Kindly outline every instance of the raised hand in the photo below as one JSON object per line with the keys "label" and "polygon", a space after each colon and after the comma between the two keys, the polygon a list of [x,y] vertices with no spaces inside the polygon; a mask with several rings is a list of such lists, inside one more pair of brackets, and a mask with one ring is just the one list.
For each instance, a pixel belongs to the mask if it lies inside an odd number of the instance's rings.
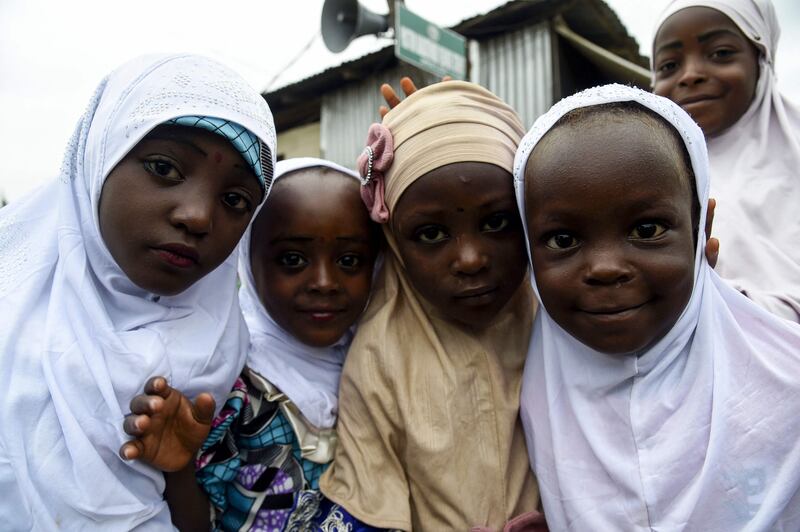
{"label": "raised hand", "polygon": [[[392,87],[389,84],[383,83],[380,88],[381,93],[388,105],[388,107],[382,104],[379,108],[379,112],[382,119],[389,111],[389,110],[397,106],[401,100]],[[401,88],[406,97],[407,97],[417,91],[417,87],[409,77],[403,77],[400,81]],[[449,81],[453,78],[450,76],[444,76],[441,81]]]}
{"label": "raised hand", "polygon": [[169,386],[164,377],[153,377],[146,382],[143,393],[133,398],[130,405],[132,414],[126,417],[123,426],[124,431],[135,438],[121,446],[119,453],[124,460],[141,460],[163,471],[172,472],[183,469],[194,457],[210,431],[215,409],[215,401],[209,393],[199,394],[193,403],[179,391]]}

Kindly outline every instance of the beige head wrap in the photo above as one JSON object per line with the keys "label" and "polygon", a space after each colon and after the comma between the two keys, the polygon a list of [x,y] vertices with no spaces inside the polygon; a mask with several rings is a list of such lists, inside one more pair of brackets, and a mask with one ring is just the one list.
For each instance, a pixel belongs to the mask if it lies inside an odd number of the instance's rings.
{"label": "beige head wrap", "polygon": [[[500,528],[509,518],[538,508],[538,490],[530,469],[518,413],[521,376],[532,324],[533,305],[528,283],[524,283],[497,317],[483,331],[471,331],[439,317],[411,284],[398,257],[390,224],[383,227],[391,248],[369,304],[348,355],[340,383],[339,440],[334,462],[320,483],[324,494],[360,519],[374,526],[407,530],[465,530],[477,525]],[[373,148],[371,165],[362,159],[362,174],[370,179],[365,199],[374,216],[380,211],[385,223],[405,190],[429,171],[455,162],[487,162],[512,172],[514,153],[523,131],[517,115],[491,92],[471,83],[445,82],[420,90],[389,112],[381,125],[373,125],[368,143]]]}
{"label": "beige head wrap", "polygon": [[516,113],[505,103],[483,87],[468,82],[453,81],[431,85],[413,94],[385,116],[382,124],[374,124],[370,129],[365,153],[358,159],[362,176],[369,182],[362,195],[376,222],[385,223],[403,192],[417,179],[428,172],[451,163],[464,162],[481,162],[495,164],[511,173],[515,151],[524,130]]}

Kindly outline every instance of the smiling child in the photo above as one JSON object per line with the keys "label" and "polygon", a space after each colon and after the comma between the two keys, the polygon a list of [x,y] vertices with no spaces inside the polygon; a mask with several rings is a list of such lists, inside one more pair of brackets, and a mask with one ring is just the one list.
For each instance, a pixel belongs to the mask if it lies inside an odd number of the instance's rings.
{"label": "smiling child", "polygon": [[794,530],[800,528],[800,430],[794,421],[800,400],[800,327],[765,311],[721,280],[705,261],[703,248],[709,186],[708,165],[702,132],[685,112],[669,100],[629,87],[613,85],[588,90],[561,101],[536,122],[521,144],[515,160],[515,179],[519,209],[523,214],[533,273],[533,286],[542,304],[534,326],[522,387],[521,413],[549,527],[555,530]]}
{"label": "smiling child", "polygon": [[[125,430],[137,438],[123,447],[121,453],[130,459],[138,458],[175,473],[168,477],[167,495],[174,521],[182,529],[208,529],[209,501],[212,509],[211,527],[223,530],[307,530],[326,520],[346,519],[340,509],[322,498],[318,488],[319,478],[331,462],[337,441],[336,429],[339,379],[354,327],[369,298],[374,266],[381,239],[361,200],[358,176],[352,171],[322,159],[304,158],[278,162],[272,193],[241,242],[240,272],[242,309],[251,337],[246,367],[219,415],[209,426],[210,418],[194,415],[187,399],[160,378],[153,379],[137,399]],[[349,518],[349,526],[367,530]],[[196,464],[192,459],[203,444]]]}
{"label": "smiling child", "polygon": [[202,390],[223,401],[245,360],[247,332],[235,292],[236,246],[270,187],[276,140],[270,111],[260,95],[229,69],[205,58],[184,55],[143,57],[121,66],[100,83],[68,146],[60,179],[0,211],[0,379],[0,494],[0,524],[8,530],[130,530],[140,527],[169,529],[170,514],[163,499],[164,475],[141,464],[122,462],[116,451],[125,439],[121,426],[130,401],[151,374],[166,375],[192,397]]}
{"label": "smiling child", "polygon": [[721,240],[723,252],[716,268],[718,273],[755,302],[776,314],[800,323],[800,218],[796,213],[800,200],[800,111],[779,93],[774,67],[780,31],[773,5],[769,0],[676,0],[671,3],[660,17],[653,45],[654,92],[678,103],[701,127],[706,137],[713,180],[711,194],[718,202],[715,218],[715,235]]}
{"label": "smiling child", "polygon": [[374,220],[381,222],[390,249],[344,366],[340,391],[339,442],[333,463],[321,480],[323,494],[369,525],[406,530],[467,530],[474,526],[502,527],[512,517],[537,510],[538,494],[528,463],[518,410],[520,376],[532,320],[533,300],[524,280],[527,272],[522,231],[514,200],[510,165],[523,128],[513,110],[487,90],[470,83],[451,81],[420,89],[386,114],[382,123],[371,126],[366,153],[360,159],[360,171],[367,185],[361,190]]}

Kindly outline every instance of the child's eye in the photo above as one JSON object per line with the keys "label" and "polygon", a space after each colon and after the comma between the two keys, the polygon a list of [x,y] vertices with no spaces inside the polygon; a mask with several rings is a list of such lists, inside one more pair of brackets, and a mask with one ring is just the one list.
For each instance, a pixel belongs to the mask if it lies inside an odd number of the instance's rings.
{"label": "child's eye", "polygon": [[730,57],[735,54],[735,50],[730,49],[722,49],[716,50],[711,53],[711,57],[714,59],[726,59]]}
{"label": "child's eye", "polygon": [[300,269],[308,264],[308,262],[304,256],[299,253],[293,252],[287,252],[280,255],[277,260],[278,264],[284,267],[291,269]]}
{"label": "child's eye", "polygon": [[550,236],[547,240],[545,244],[549,249],[562,250],[569,249],[577,246],[578,242],[577,238],[567,233],[561,233]]}
{"label": "child's eye", "polygon": [[362,260],[360,256],[355,254],[346,254],[341,257],[337,260],[337,264],[341,267],[346,270],[354,270],[360,267],[362,263]]}
{"label": "child's eye", "polygon": [[485,220],[481,227],[481,232],[500,232],[509,226],[510,222],[510,216],[506,213],[495,213]]}
{"label": "child's eye", "polygon": [[181,174],[173,164],[162,159],[150,159],[143,162],[144,167],[147,171],[156,176],[175,181],[179,181],[183,180],[183,176]]}
{"label": "child's eye", "polygon": [[415,231],[414,238],[420,242],[428,244],[437,243],[445,240],[448,236],[446,232],[441,227],[433,225],[424,226]]}
{"label": "child's eye", "polygon": [[667,229],[663,224],[653,222],[649,223],[642,223],[634,227],[630,234],[631,238],[640,240],[657,238],[663,234]]}
{"label": "child's eye", "polygon": [[241,194],[233,192],[230,192],[223,194],[222,199],[225,204],[230,207],[237,211],[242,212],[248,212],[252,207],[250,201]]}
{"label": "child's eye", "polygon": [[665,75],[669,73],[674,70],[677,66],[677,61],[668,60],[670,61],[665,61],[658,66],[657,70],[659,74],[663,74]]}

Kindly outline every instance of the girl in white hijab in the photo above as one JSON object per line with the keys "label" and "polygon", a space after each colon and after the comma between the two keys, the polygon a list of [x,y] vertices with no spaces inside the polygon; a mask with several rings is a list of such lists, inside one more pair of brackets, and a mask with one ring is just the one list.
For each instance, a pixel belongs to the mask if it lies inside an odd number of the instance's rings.
{"label": "girl in white hijab", "polygon": [[535,320],[521,391],[521,416],[548,523],[552,530],[800,530],[800,429],[795,421],[800,402],[800,326],[770,314],[724,282],[707,264],[702,248],[709,190],[708,161],[702,132],[685,112],[669,100],[632,88],[612,85],[590,89],[561,101],[539,119],[521,143],[514,164],[516,194],[525,225],[533,271],[533,286],[542,304]]}
{"label": "girl in white hijab", "polygon": [[126,438],[121,427],[130,401],[151,374],[162,374],[192,397],[201,391],[210,391],[220,405],[244,364],[248,337],[235,289],[237,253],[231,253],[269,189],[275,153],[275,134],[271,114],[262,97],[231,70],[205,58],[182,55],[139,58],[121,66],[101,82],[69,142],[60,179],[0,211],[0,387],[0,522],[9,530],[119,530],[171,528],[170,516],[163,498],[164,476],[150,466],[121,460],[116,451]]}
{"label": "girl in white hijab", "polygon": [[756,303],[776,314],[800,323],[800,218],[797,214],[800,196],[800,110],[779,93],[775,71],[775,56],[781,31],[771,0],[674,0],[658,19],[653,47],[653,91],[678,103],[698,122],[705,134],[713,179],[711,194],[717,201],[714,230],[724,249],[715,271]]}
{"label": "girl in white hijab", "polygon": [[251,337],[246,368],[197,459],[197,478],[215,508],[214,525],[225,530],[285,530],[313,528],[311,521],[315,514],[329,515],[319,490],[319,478],[332,461],[337,441],[338,390],[342,367],[353,335],[352,330],[368,301],[374,265],[380,242],[377,231],[360,199],[359,174],[329,161],[315,158],[298,158],[279,162],[276,168],[274,195],[242,240],[239,268],[241,306]]}

